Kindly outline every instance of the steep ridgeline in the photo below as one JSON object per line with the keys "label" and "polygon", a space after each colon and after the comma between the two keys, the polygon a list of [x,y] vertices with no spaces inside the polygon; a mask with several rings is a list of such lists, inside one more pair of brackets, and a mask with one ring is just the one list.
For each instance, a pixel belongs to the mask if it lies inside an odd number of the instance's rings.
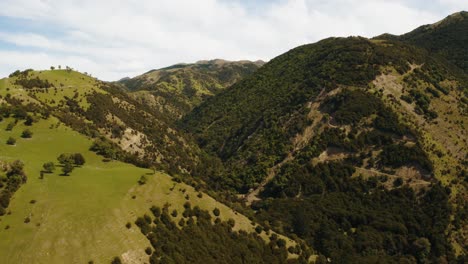
{"label": "steep ridgeline", "polygon": [[172,119],[177,119],[188,112],[206,99],[214,95],[257,70],[265,62],[259,61],[254,62],[246,61],[231,62],[231,61],[218,60],[202,61],[192,64],[180,64],[156,70],[153,70],[136,77],[124,79],[118,82],[123,85],[130,91],[129,95],[136,100],[148,105]]}
{"label": "steep ridgeline", "polygon": [[467,253],[462,229],[466,222],[466,132],[463,125],[467,122],[467,75],[443,59],[431,57],[426,50],[397,41],[351,37],[347,38],[329,38],[313,44],[298,47],[272,60],[253,74],[197,107],[183,119],[184,128],[193,134],[203,149],[218,156],[222,161],[205,174],[214,189],[244,194],[245,202],[255,208],[257,220],[270,224],[274,230],[299,236],[326,257],[337,263],[382,263],[444,259],[450,262]]}
{"label": "steep ridgeline", "polygon": [[422,26],[408,33],[398,36],[386,34],[375,38],[396,39],[408,43],[425,48],[430,52],[445,58],[465,71],[465,73],[468,73],[468,54],[465,48],[468,41],[468,12],[463,11],[451,15],[437,23]]}

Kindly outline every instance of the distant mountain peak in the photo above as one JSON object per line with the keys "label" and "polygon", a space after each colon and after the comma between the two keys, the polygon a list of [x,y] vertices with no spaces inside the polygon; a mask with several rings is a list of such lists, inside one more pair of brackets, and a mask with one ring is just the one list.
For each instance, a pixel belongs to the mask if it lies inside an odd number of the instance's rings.
{"label": "distant mountain peak", "polygon": [[200,60],[195,63],[196,64],[206,64],[217,65],[234,64],[248,64],[253,63],[257,65],[261,65],[265,64],[265,62],[261,60],[252,61],[248,60],[231,61],[222,59],[214,59],[210,60]]}

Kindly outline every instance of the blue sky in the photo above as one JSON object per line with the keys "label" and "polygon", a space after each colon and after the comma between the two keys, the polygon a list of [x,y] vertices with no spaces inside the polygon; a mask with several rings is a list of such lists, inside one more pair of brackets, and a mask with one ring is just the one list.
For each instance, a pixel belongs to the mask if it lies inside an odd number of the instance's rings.
{"label": "blue sky", "polygon": [[125,0],[0,0],[0,78],[17,69],[46,69],[53,65],[67,65],[81,71],[85,71],[104,80],[115,80],[128,76],[134,76],[155,68],[165,67],[176,63],[218,58],[231,60],[256,59],[268,60],[296,46],[317,41],[330,36],[341,36],[358,35],[370,37],[386,32],[400,34],[407,32],[422,24],[433,23],[454,12],[468,9],[468,0],[395,0],[391,1],[377,0],[277,0],[273,1],[221,0],[162,0],[158,1],[148,0],[133,1]]}

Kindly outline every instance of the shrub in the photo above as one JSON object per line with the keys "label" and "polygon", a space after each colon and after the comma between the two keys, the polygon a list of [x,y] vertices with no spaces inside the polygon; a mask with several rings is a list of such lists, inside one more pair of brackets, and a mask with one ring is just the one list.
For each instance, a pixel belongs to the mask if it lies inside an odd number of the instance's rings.
{"label": "shrub", "polygon": [[25,124],[27,126],[31,126],[34,121],[34,119],[29,115],[27,115],[25,119],[24,125]]}
{"label": "shrub", "polygon": [[12,138],[14,137],[9,137],[6,142],[6,144],[11,145],[15,145],[16,143],[16,139]]}
{"label": "shrub", "polygon": [[161,215],[161,208],[156,206],[152,206],[150,209],[153,214],[156,218],[159,218]]}
{"label": "shrub", "polygon": [[401,95],[400,98],[408,103],[412,104],[411,103],[413,102],[413,98],[411,96],[405,95]]}
{"label": "shrub", "polygon": [[227,221],[227,222],[230,227],[234,227],[235,225],[235,220],[231,218]]}
{"label": "shrub", "polygon": [[21,135],[22,138],[31,138],[33,134],[29,129],[27,129],[23,131]]}
{"label": "shrub", "polygon": [[63,174],[66,175],[70,175],[68,174],[72,172],[74,168],[72,164],[68,162],[67,162],[63,165],[62,170]]}
{"label": "shrub", "polygon": [[214,208],[213,211],[213,213],[217,218],[220,214],[220,210],[218,208]]}
{"label": "shrub", "polygon": [[122,262],[120,258],[118,257],[114,257],[114,258],[111,262],[111,264],[122,264]]}
{"label": "shrub", "polygon": [[75,165],[80,166],[85,164],[85,160],[82,154],[80,153],[76,153],[74,154],[73,155],[73,160]]}
{"label": "shrub", "polygon": [[151,255],[152,253],[152,249],[149,247],[148,246],[145,250],[145,252],[147,255]]}
{"label": "shrub", "polygon": [[171,214],[173,217],[177,217],[178,213],[176,209],[174,209]]}
{"label": "shrub", "polygon": [[14,127],[16,124],[13,122],[11,122],[7,125],[6,130],[7,131],[11,131]]}
{"label": "shrub", "polygon": [[182,227],[185,225],[185,222],[183,218],[181,218],[178,223],[179,226]]}
{"label": "shrub", "polygon": [[283,239],[278,239],[277,242],[278,247],[283,248],[286,246],[286,241]]}
{"label": "shrub", "polygon": [[255,227],[255,231],[259,234],[263,231],[263,228],[259,225]]}
{"label": "shrub", "polygon": [[142,185],[146,184],[147,180],[146,176],[144,175],[142,175],[138,181],[139,185]]}
{"label": "shrub", "polygon": [[403,183],[403,179],[400,177],[396,178],[393,182],[393,186],[395,187],[398,187],[402,185]]}

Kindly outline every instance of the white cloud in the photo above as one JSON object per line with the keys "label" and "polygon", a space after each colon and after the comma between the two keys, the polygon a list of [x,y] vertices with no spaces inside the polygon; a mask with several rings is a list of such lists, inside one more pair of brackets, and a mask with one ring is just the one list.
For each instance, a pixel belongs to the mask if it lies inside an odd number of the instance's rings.
{"label": "white cloud", "polygon": [[[39,23],[48,27],[30,32],[5,32],[0,26],[0,39],[28,50],[27,54],[1,50],[0,76],[19,68],[47,68],[52,64],[67,64],[80,70],[90,72],[105,80],[114,80],[126,76],[132,76],[148,70],[181,62],[190,62],[203,59],[221,58],[233,60],[244,59],[269,59],[296,46],[331,36],[361,35],[370,37],[386,32],[401,34],[423,24],[432,23],[448,15],[445,11],[465,6],[454,0],[438,0],[438,6],[446,6],[446,9],[418,9],[414,0],[403,1],[363,0],[359,1],[345,0],[280,0],[271,4],[253,5],[248,8],[239,1],[203,0],[140,1],[82,0],[1,0],[0,5],[0,16],[5,16],[24,19],[32,24]],[[40,34],[49,31],[59,31],[63,34]]]}

